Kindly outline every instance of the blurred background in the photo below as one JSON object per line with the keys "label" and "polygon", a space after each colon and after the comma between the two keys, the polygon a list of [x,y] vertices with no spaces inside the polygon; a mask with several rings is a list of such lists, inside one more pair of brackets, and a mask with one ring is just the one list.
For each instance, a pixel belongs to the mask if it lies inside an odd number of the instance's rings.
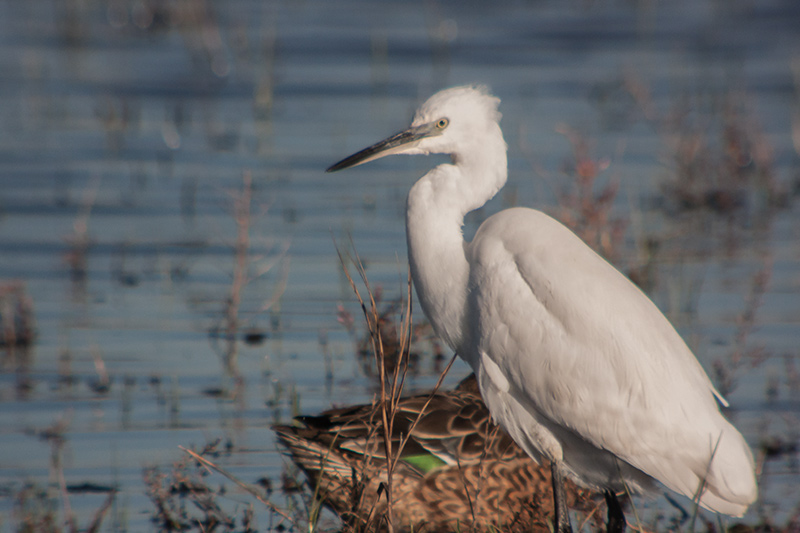
{"label": "blurred background", "polygon": [[[260,487],[278,510],[292,505],[292,479],[269,426],[292,416],[373,399],[376,381],[361,339],[367,327],[336,252],[356,249],[390,325],[406,292],[404,213],[406,190],[440,158],[391,158],[341,174],[325,175],[328,165],[407,126],[417,105],[442,87],[468,83],[487,84],[500,99],[510,164],[509,184],[491,203],[468,218],[467,237],[488,214],[516,204],[542,209],[563,221],[644,289],[677,327],[731,405],[727,413],[753,447],[760,470],[761,497],[744,521],[788,525],[800,508],[797,444],[800,423],[800,4],[793,0],[612,1],[420,2],[187,0],[3,0],[0,8],[0,530],[158,530],[158,487],[167,475],[179,480],[185,448],[215,445],[216,462],[238,478]],[[428,390],[449,358],[415,310],[414,360],[406,390]],[[229,513],[251,512],[254,528],[297,527],[220,476],[207,482]],[[665,498],[636,502],[643,517],[678,513]],[[459,360],[445,380],[449,387],[469,372]]]}

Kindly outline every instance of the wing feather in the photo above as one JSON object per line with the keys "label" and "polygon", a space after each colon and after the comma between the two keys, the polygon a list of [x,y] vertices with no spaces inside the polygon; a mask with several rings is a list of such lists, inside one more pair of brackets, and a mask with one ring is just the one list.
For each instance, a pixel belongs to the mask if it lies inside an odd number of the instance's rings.
{"label": "wing feather", "polygon": [[[726,458],[715,455],[713,464],[741,470],[736,491],[710,485],[726,498],[743,502],[755,494],[751,455],[740,434],[721,416],[715,398],[718,394],[696,358],[662,313],[638,288],[558,222],[540,212],[527,209],[508,209],[486,220],[467,249],[471,266],[470,327],[477,352],[469,355],[472,360],[487,356],[511,383],[509,395],[559,428],[568,430],[597,448],[606,451],[679,492],[691,496],[696,490],[720,439],[725,441]],[[708,481],[724,473],[711,468]]]}

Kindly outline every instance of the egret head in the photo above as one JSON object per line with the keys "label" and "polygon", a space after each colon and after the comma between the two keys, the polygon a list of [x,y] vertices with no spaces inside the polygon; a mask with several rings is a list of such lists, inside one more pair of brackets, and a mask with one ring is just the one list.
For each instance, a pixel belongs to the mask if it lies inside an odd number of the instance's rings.
{"label": "egret head", "polygon": [[351,156],[331,166],[326,172],[332,172],[355,166],[392,154],[420,154],[443,153],[450,154],[456,157],[471,150],[478,149],[487,138],[489,132],[496,134],[500,132],[498,123],[502,115],[498,112],[499,99],[489,94],[488,89],[483,86],[460,86],[440,91],[427,100],[418,110],[410,127]]}

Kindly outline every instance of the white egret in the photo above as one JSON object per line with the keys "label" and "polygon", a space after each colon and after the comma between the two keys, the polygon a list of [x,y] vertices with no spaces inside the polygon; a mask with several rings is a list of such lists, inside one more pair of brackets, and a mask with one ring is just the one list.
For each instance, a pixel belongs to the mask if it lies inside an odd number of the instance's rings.
{"label": "white egret", "polygon": [[716,512],[740,517],[758,496],[752,454],[741,434],[721,415],[717,402],[726,403],[675,329],[645,294],[559,222],[541,212],[525,208],[506,209],[485,220],[469,243],[462,236],[463,217],[492,198],[507,181],[506,145],[499,124],[498,100],[483,87],[464,86],[443,90],[422,104],[409,128],[329,167],[329,173],[392,154],[450,154],[453,163],[437,166],[413,185],[407,200],[406,230],[411,274],[423,310],[438,335],[473,368],[490,413],[531,457],[547,457],[552,463],[557,531],[572,531],[560,483],[566,475],[589,487],[605,491],[609,505],[609,529],[624,530],[625,520],[614,493],[625,490],[644,491],[654,489],[654,480]]}

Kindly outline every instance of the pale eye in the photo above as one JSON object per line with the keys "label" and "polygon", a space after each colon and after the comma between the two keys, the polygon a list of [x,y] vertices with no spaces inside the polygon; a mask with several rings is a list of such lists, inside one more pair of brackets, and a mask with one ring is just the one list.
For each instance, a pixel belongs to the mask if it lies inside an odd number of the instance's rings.
{"label": "pale eye", "polygon": [[449,122],[447,118],[441,118],[436,124],[437,129],[442,130],[446,128],[448,126]]}

